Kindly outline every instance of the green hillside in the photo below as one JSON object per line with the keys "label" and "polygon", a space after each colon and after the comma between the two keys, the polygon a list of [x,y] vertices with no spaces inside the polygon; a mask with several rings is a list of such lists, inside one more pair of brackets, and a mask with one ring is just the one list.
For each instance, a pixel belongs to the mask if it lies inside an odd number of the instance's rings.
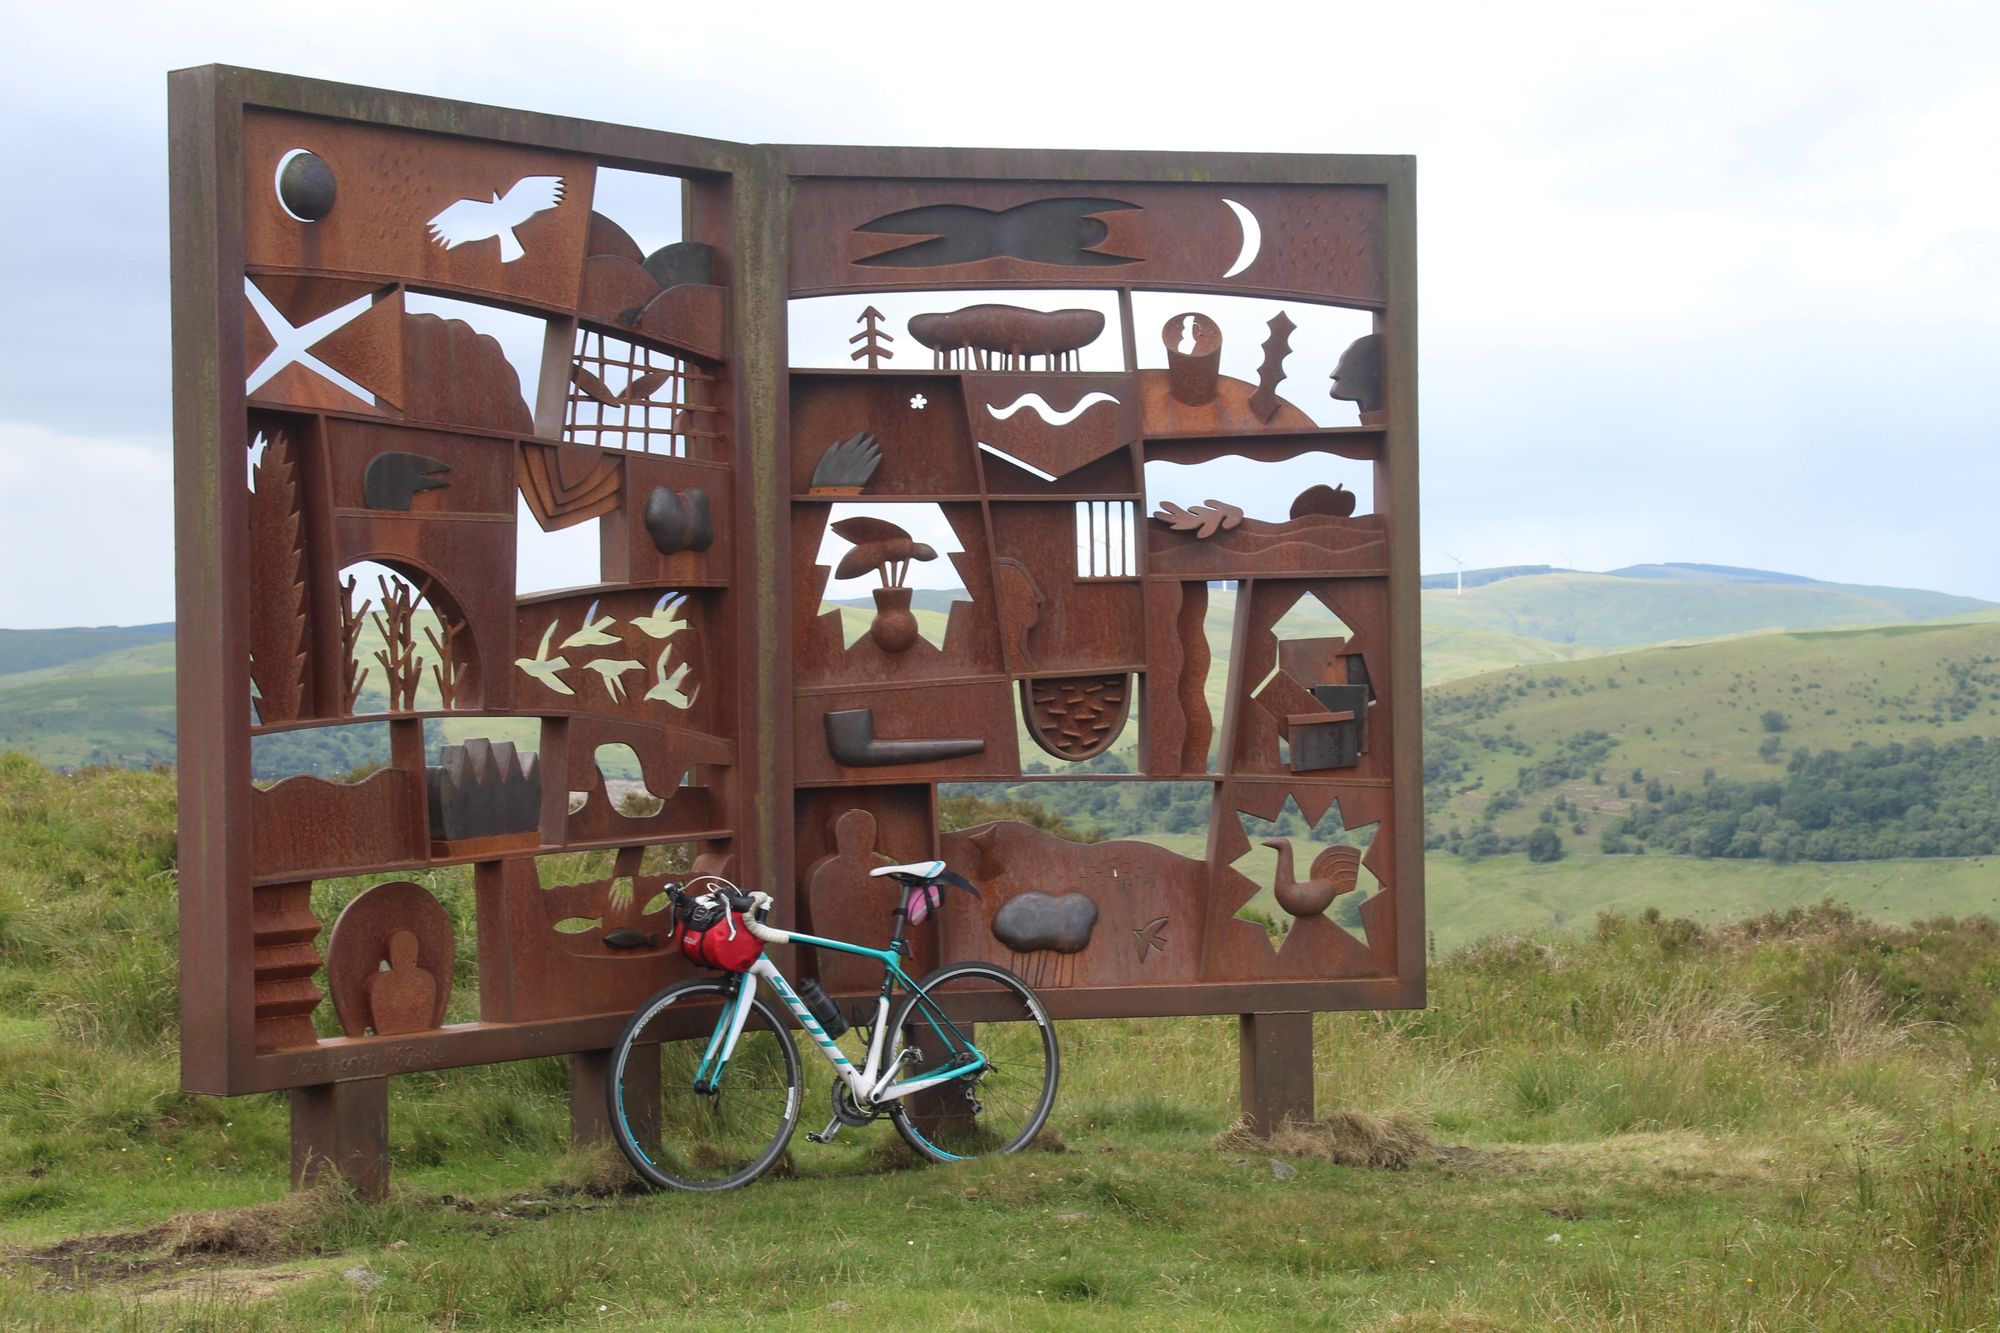
{"label": "green hillside", "polygon": [[[42,664],[0,673],[0,750],[19,749],[54,767],[71,768],[95,763],[140,767],[171,762],[175,752],[174,644],[171,639],[142,641],[136,646],[117,646],[116,631],[8,632],[26,636],[5,643],[5,662]],[[96,646],[94,655],[65,658],[62,652]]]}
{"label": "green hillside", "polygon": [[1974,737],[2000,737],[2000,622],[1989,620],[1768,634],[1701,644],[1617,653],[1589,661],[1509,670],[1443,685],[1427,693],[1427,771],[1433,835],[1470,830],[1484,818],[1500,836],[1523,837],[1553,809],[1558,832],[1574,845],[1593,845],[1613,821],[1646,802],[1648,785],[1698,792],[1710,778],[1745,783],[1786,777],[1791,754],[1924,740],[1941,745]]}
{"label": "green hillside", "polygon": [[85,628],[81,627],[35,630],[0,629],[0,676],[56,666],[172,639],[175,630],[171,622],[141,626]]}
{"label": "green hillside", "polygon": [[[1602,574],[1527,572],[1469,586],[1464,594],[1434,589],[1423,592],[1424,680],[1432,686],[1511,668],[1562,668],[1640,645],[1856,623],[1902,624],[1932,614],[1968,626],[2000,624],[2000,611],[1975,600],[1919,590],[1870,588],[1709,566],[1665,565]],[[59,768],[101,763],[137,765],[171,761],[173,754],[172,625],[0,632],[0,748],[17,748]],[[366,730],[332,738],[304,733],[259,742],[257,770],[266,777],[292,771],[336,772],[383,757],[387,740]],[[1213,654],[1207,696],[1219,711],[1227,675],[1235,592],[1211,588],[1207,628]],[[534,745],[533,723],[465,718],[434,726],[433,744],[480,734]],[[940,637],[956,590],[919,590],[913,602],[921,628]],[[1333,632],[1333,618],[1310,599],[1295,611],[1286,631],[1301,634]],[[1713,727],[1683,723],[1687,736],[1702,737],[1695,773],[1712,766],[1730,772],[1730,756],[1703,751]],[[839,605],[849,641],[864,633],[874,607],[867,602]],[[1777,646],[1747,650],[1755,661],[1796,651],[1779,634]],[[383,706],[378,669],[363,688],[365,705]],[[365,622],[360,657],[369,662],[376,644],[374,626]],[[1130,765],[1137,732],[1131,730],[1116,753]],[[427,679],[419,691],[419,705],[433,705],[435,691]],[[1691,756],[1676,753],[1671,762],[1683,768]],[[1566,719],[1589,715],[1556,709]]]}

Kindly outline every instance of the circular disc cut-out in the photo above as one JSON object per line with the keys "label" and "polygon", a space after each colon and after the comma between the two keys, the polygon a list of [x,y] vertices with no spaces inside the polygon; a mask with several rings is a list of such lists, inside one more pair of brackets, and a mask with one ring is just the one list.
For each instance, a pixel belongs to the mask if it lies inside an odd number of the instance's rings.
{"label": "circular disc cut-out", "polygon": [[306,149],[293,149],[282,158],[276,174],[276,192],[281,206],[295,219],[306,222],[316,222],[326,217],[334,206],[336,190],[333,172],[322,158]]}
{"label": "circular disc cut-out", "polygon": [[[448,913],[428,891],[407,880],[378,884],[364,891],[344,908],[330,933],[326,962],[327,983],[343,1033],[351,1037],[428,1030],[441,1025],[452,985],[453,933]],[[394,938],[404,933],[414,938],[414,957],[408,943]]]}

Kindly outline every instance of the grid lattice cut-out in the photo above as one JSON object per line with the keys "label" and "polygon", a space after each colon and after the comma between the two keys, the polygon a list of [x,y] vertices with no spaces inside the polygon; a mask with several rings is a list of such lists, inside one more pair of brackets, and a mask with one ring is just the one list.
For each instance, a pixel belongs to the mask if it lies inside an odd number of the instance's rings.
{"label": "grid lattice cut-out", "polygon": [[571,368],[563,432],[565,441],[681,457],[703,452],[696,442],[721,440],[720,409],[712,401],[714,377],[694,362],[617,339],[586,328],[578,328]]}

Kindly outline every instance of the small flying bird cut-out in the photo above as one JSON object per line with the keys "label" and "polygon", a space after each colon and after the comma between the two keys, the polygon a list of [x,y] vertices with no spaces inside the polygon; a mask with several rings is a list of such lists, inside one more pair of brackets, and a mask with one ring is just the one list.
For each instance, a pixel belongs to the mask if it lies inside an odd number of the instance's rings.
{"label": "small flying bird cut-out", "polygon": [[534,216],[558,206],[564,198],[564,179],[557,176],[529,176],[520,179],[503,195],[495,191],[490,200],[460,199],[429,220],[428,229],[433,241],[449,251],[463,245],[497,237],[500,243],[500,262],[507,263],[521,258],[526,252],[513,230]]}
{"label": "small flying bird cut-out", "polygon": [[549,650],[558,622],[552,621],[546,629],[534,658],[518,658],[515,663],[517,667],[549,689],[565,695],[574,695],[575,691],[561,676],[572,666],[564,656],[549,657]]}

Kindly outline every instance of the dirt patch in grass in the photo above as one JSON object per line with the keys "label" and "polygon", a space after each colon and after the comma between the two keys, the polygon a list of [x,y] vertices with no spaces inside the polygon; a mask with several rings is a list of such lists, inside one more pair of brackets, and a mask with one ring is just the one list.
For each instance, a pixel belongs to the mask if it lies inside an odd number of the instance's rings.
{"label": "dirt patch in grass", "polygon": [[1242,1120],[1215,1138],[1212,1146],[1223,1151],[1286,1157],[1375,1169],[1405,1170],[1415,1161],[1432,1156],[1439,1150],[1414,1118],[1405,1116],[1377,1116],[1362,1112],[1342,1111],[1308,1123],[1285,1122],[1268,1138],[1259,1137]]}
{"label": "dirt patch in grass", "polygon": [[325,1205],[317,1194],[307,1193],[245,1208],[180,1214],[143,1230],[72,1237],[47,1247],[17,1249],[0,1254],[9,1266],[39,1269],[60,1289],[73,1289],[179,1271],[297,1257],[317,1250],[301,1239]]}

